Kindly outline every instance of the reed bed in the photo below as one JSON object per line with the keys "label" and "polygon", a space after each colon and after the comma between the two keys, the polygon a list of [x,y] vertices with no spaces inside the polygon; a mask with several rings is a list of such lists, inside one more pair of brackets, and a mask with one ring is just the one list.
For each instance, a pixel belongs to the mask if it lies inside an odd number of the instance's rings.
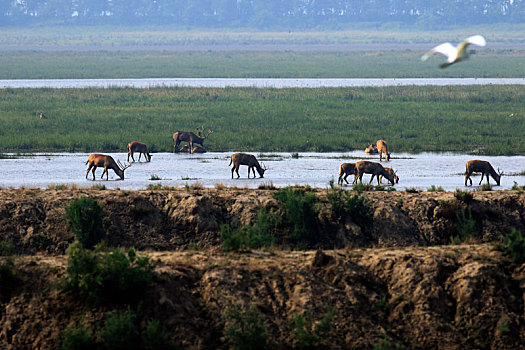
{"label": "reed bed", "polygon": [[[129,141],[140,141],[146,143],[152,152],[173,151],[172,133],[180,130],[193,131],[202,124],[215,132],[205,141],[205,146],[212,151],[240,150],[262,152],[322,152],[361,149],[381,138],[388,141],[390,149],[395,152],[449,151],[496,155],[525,154],[524,128],[525,108],[525,89],[521,86],[469,86],[362,88],[284,89],[229,88],[221,89],[171,88],[136,89],[130,88],[86,89],[0,89],[0,153],[45,151],[92,152],[124,152]],[[42,110],[49,118],[41,121],[38,116]]]}

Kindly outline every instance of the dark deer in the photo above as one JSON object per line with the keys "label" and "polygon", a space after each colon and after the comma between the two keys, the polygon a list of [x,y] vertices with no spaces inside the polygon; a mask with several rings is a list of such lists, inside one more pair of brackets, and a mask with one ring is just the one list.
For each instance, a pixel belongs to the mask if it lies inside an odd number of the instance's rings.
{"label": "dark deer", "polygon": [[207,151],[205,148],[198,145],[194,146],[192,150],[190,151],[189,145],[185,145],[181,147],[180,152],[195,153],[206,153]]}
{"label": "dark deer", "polygon": [[[389,167],[384,167],[385,171],[391,173],[394,178],[396,184],[398,184],[399,180],[399,177],[397,175],[397,171],[395,171],[391,168]],[[380,183],[382,183],[382,179],[383,177],[384,176],[380,175],[379,180]]]}
{"label": "dark deer", "polygon": [[175,143],[174,147],[174,151],[177,152],[179,151],[179,146],[181,142],[188,142],[191,151],[193,151],[194,144],[198,144],[204,147],[203,142],[209,135],[213,133],[210,129],[206,135],[207,136],[203,136],[204,128],[203,126],[197,128],[198,136],[191,132],[180,131],[173,134],[173,139]]}
{"label": "dark deer", "polygon": [[480,186],[483,179],[485,175],[489,185],[489,174],[495,180],[498,186],[500,185],[500,180],[503,173],[498,169],[497,173],[492,166],[488,161],[476,160],[471,160],[466,162],[465,181],[465,186],[467,186],[467,180],[470,181],[470,185],[472,185],[472,180],[470,177],[471,174],[477,172],[481,172],[481,178],[479,184]]}
{"label": "dark deer", "polygon": [[354,175],[354,179],[353,183],[356,183],[357,180],[356,165],[355,163],[344,163],[340,165],[339,171],[339,175],[338,184],[343,184],[343,179],[348,185],[347,177],[352,174]]}
{"label": "dark deer", "polygon": [[123,166],[118,159],[116,163],[111,156],[107,155],[99,154],[91,154],[88,159],[88,160],[85,164],[87,165],[89,162],[89,166],[86,173],[86,180],[88,177],[89,172],[92,168],[93,180],[95,180],[95,171],[97,167],[104,167],[104,170],[101,176],[101,180],[106,172],[106,180],[108,180],[108,170],[111,169],[119,176],[121,180],[124,180],[124,171],[132,165],[130,164]]}
{"label": "dark deer", "polygon": [[39,116],[40,116],[40,119],[47,119],[47,118],[43,112],[41,112]]}
{"label": "dark deer", "polygon": [[378,140],[377,143],[377,150],[379,153],[380,157],[380,161],[382,161],[383,152],[385,155],[386,162],[390,160],[390,154],[388,151],[388,147],[386,141],[382,140]]}
{"label": "dark deer", "polygon": [[372,176],[369,183],[371,183],[375,175],[377,177],[378,185],[380,184],[379,176],[382,176],[390,182],[392,186],[395,184],[394,175],[391,173],[386,171],[382,165],[378,163],[367,161],[361,161],[356,163],[357,172],[357,176],[362,183],[362,178],[364,174],[371,174]]}
{"label": "dark deer", "polygon": [[262,167],[257,160],[256,157],[250,154],[242,153],[236,153],[231,155],[231,159],[229,165],[233,165],[231,172],[232,172],[232,180],[233,178],[234,170],[237,174],[237,178],[240,178],[239,172],[238,172],[240,165],[248,165],[248,178],[250,178],[250,170],[253,171],[254,179],[256,175],[255,170],[256,168],[261,178],[263,178],[264,172],[269,169],[266,166]]}
{"label": "dark deer", "polygon": [[128,157],[127,155],[127,160],[129,163],[129,159],[131,155],[132,160],[135,161],[133,156],[135,152],[139,152],[139,156],[138,160],[139,162],[143,153],[147,162],[151,161],[151,156],[149,153],[148,148],[144,143],[136,142],[131,142],[127,145]]}

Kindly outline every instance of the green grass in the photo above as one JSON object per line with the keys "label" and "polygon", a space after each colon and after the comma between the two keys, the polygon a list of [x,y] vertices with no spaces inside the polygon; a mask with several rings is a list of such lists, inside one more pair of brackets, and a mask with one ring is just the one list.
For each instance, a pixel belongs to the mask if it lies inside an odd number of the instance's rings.
{"label": "green grass", "polygon": [[381,50],[365,51],[317,51],[305,50],[291,51],[287,50],[277,51],[179,51],[175,50],[163,51],[157,49],[136,51],[0,51],[0,79],[89,78],[195,78],[201,77],[214,78],[419,78],[464,77],[525,77],[524,52],[516,50],[488,49],[479,50],[469,61],[451,66],[446,69],[439,69],[438,64],[444,62],[444,56],[436,55],[424,63],[420,58],[423,52],[432,47],[434,43],[429,43],[427,47],[423,46],[413,50],[391,50],[387,48]]}
{"label": "green grass", "polygon": [[[152,152],[173,150],[172,133],[179,130],[193,130],[201,124],[215,132],[204,142],[209,151],[226,151],[236,149],[264,152],[344,151],[362,148],[380,138],[387,139],[392,152],[451,151],[506,155],[525,153],[524,122],[525,89],[521,86],[468,86],[410,87],[361,88],[287,89],[226,88],[222,89],[167,88],[137,89],[128,88],[90,89],[0,89],[0,152],[13,151],[94,151],[98,152],[125,151],[128,142],[136,140],[146,143]],[[40,120],[37,114],[43,110],[50,119]],[[509,118],[510,113],[517,113],[522,116]]]}

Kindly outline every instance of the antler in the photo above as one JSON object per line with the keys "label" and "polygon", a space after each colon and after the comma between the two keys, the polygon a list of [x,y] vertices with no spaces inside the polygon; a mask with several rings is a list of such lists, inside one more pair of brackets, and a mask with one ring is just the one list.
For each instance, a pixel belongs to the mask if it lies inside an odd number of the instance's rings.
{"label": "antler", "polygon": [[123,166],[121,162],[119,162],[121,161],[117,159],[117,164],[122,171],[123,171],[131,166],[131,163],[127,162],[129,163],[125,166]]}
{"label": "antler", "polygon": [[261,162],[262,166],[265,171],[269,169],[265,164]]}
{"label": "antler", "polygon": [[497,171],[500,176],[501,176],[505,173],[502,171],[501,172],[499,167]]}

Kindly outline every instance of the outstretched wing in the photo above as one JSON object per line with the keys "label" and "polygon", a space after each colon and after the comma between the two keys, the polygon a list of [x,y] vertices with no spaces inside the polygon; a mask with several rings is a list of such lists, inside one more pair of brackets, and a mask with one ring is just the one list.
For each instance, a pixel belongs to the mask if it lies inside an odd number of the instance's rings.
{"label": "outstretched wing", "polygon": [[474,44],[482,47],[486,45],[486,41],[484,37],[480,35],[473,35],[475,36],[471,36],[466,39],[465,42],[469,44]]}
{"label": "outstretched wing", "polygon": [[456,53],[457,49],[451,44],[447,42],[446,42],[435,47],[426,53],[421,57],[422,61],[426,60],[435,53],[440,53],[446,56],[449,58],[456,55]]}

